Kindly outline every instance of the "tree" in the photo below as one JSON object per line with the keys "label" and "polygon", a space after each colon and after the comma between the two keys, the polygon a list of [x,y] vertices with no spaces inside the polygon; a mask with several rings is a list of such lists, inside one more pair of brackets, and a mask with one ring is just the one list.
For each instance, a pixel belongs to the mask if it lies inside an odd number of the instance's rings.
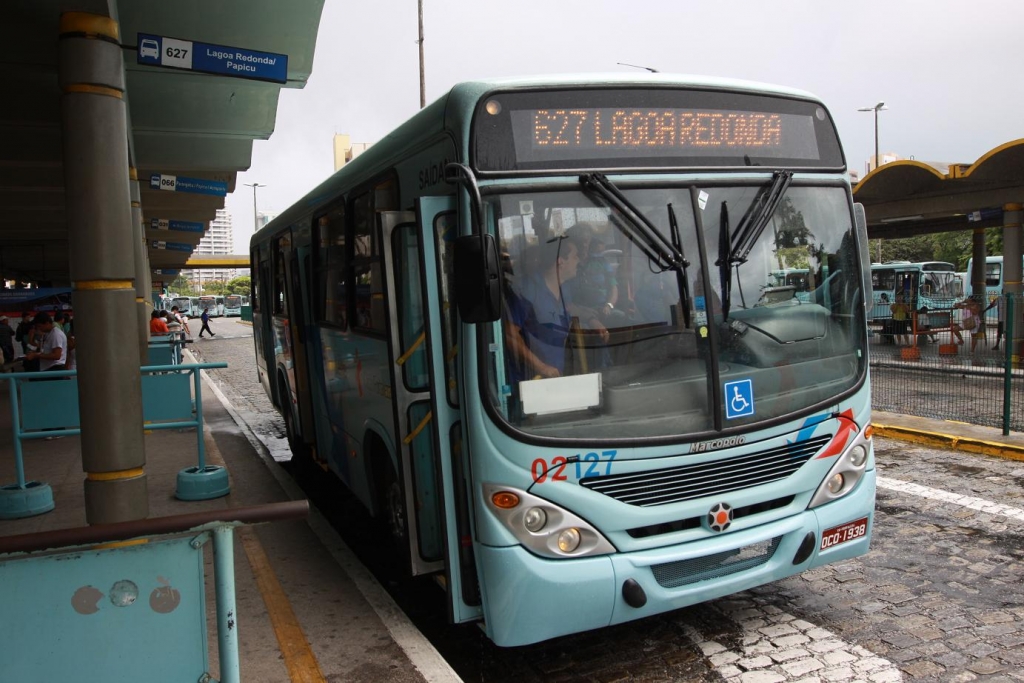
{"label": "tree", "polygon": [[165,285],[168,292],[179,294],[187,294],[191,292],[193,288],[193,284],[190,280],[179,274],[173,281]]}
{"label": "tree", "polygon": [[234,278],[227,282],[226,287],[226,293],[231,294],[239,294],[246,295],[249,293],[251,285],[251,280],[250,276],[240,276]]}

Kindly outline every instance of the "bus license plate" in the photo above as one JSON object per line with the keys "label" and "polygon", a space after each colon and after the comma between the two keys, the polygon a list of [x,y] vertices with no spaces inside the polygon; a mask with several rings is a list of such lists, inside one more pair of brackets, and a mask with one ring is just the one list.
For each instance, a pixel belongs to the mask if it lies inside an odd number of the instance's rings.
{"label": "bus license plate", "polygon": [[862,537],[866,535],[867,529],[868,518],[866,517],[861,519],[828,529],[823,534],[820,549],[825,550]]}

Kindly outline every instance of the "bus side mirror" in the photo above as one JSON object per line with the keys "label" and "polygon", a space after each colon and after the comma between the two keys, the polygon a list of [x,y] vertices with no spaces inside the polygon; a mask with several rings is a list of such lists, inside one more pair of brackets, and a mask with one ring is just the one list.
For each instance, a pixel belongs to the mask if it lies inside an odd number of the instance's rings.
{"label": "bus side mirror", "polygon": [[866,214],[863,204],[854,203],[854,213],[856,233],[862,267],[862,290],[865,309],[870,312],[872,305],[872,281],[870,251],[869,247]]}
{"label": "bus side mirror", "polygon": [[501,291],[502,275],[496,242],[492,235],[484,235],[483,244],[479,235],[460,236],[455,240],[454,265],[456,300],[459,314],[463,322],[472,323],[492,322],[500,319],[502,302]]}

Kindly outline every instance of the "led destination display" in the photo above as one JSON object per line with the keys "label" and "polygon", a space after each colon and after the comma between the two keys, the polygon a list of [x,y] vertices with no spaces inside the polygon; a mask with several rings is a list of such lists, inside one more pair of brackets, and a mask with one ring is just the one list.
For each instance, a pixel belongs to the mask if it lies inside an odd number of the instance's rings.
{"label": "led destination display", "polygon": [[810,116],[761,112],[676,109],[610,109],[545,109],[512,112],[512,121],[518,159],[525,161],[551,157],[598,158],[623,151],[654,155],[716,156],[726,153],[815,160],[818,156],[813,120]]}
{"label": "led destination display", "polygon": [[482,171],[566,169],[697,167],[737,167],[767,165],[789,168],[841,168],[846,167],[835,130],[824,108],[818,102],[758,93],[701,90],[637,89],[539,91],[495,93],[482,99],[474,121],[476,165]]}

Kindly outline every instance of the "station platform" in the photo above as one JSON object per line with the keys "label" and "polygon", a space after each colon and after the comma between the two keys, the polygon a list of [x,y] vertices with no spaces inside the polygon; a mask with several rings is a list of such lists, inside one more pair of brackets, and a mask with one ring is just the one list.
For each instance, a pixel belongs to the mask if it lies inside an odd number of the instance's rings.
{"label": "station platform", "polygon": [[[315,509],[306,520],[278,522],[237,529],[234,544],[237,621],[241,680],[262,683],[336,681],[394,682],[455,681],[461,680],[408,619]],[[207,463],[227,467],[232,491],[221,499],[187,502],[174,498],[177,472],[196,463],[197,443],[195,429],[151,431],[145,435],[146,467],[151,518],[301,499],[305,497],[283,470],[233,418],[231,407],[219,401],[213,385],[203,380],[203,408]],[[22,441],[26,478],[51,485],[56,509],[42,515],[14,520],[0,520],[0,537],[86,526],[79,436]],[[10,403],[6,386],[0,386],[0,485],[12,484],[15,476]],[[217,679],[217,643],[211,571],[207,571],[207,632],[211,674]],[[31,590],[31,586],[3,584],[0,592]],[[206,566],[212,566],[212,552],[207,545]],[[4,660],[18,653],[5,653]]]}

